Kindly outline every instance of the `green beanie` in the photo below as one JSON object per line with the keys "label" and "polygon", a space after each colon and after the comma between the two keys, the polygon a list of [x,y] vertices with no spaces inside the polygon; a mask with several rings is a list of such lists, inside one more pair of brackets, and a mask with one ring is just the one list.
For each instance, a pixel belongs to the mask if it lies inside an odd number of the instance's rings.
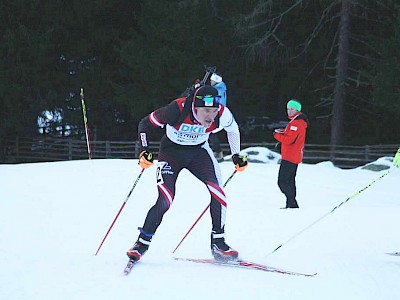
{"label": "green beanie", "polygon": [[298,111],[301,111],[302,106],[300,102],[297,100],[293,99],[289,101],[288,101],[287,105],[288,109],[289,107],[293,108]]}

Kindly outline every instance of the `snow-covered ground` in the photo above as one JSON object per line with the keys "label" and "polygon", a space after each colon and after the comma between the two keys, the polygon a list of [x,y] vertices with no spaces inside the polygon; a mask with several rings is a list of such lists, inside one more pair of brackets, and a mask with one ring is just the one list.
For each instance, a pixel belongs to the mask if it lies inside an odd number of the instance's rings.
{"label": "snow-covered ground", "polygon": [[[241,258],[293,271],[319,273],[316,277],[308,278],[259,271],[173,261],[172,257],[210,258],[209,241],[211,222],[207,212],[173,255],[172,251],[209,202],[208,190],[184,169],[177,182],[177,193],[173,204],[154,238],[150,249],[127,278],[122,272],[127,262],[126,251],[135,241],[138,234],[137,227],[142,225],[148,209],[153,205],[157,196],[154,166],[144,172],[98,255],[94,254],[140,172],[136,160],[95,160],[9,165],[0,165],[0,299],[14,300],[25,299],[33,300],[172,299],[305,299],[400,300],[400,257],[389,256],[384,253],[400,251],[400,198],[399,194],[400,170],[391,168],[388,174],[379,179],[387,170],[377,172],[364,169],[341,170],[326,162],[314,165],[304,164],[299,166],[297,180],[299,210],[281,210],[286,201],[276,185],[279,166],[277,162],[280,157],[264,148],[245,149],[251,159],[266,162],[250,164],[246,171],[236,174],[225,188],[228,199],[228,209],[226,231],[228,244],[240,251]],[[225,180],[234,170],[232,162],[220,163]],[[383,158],[374,163],[391,166],[391,158]],[[329,214],[331,210],[350,197],[350,200]],[[371,186],[357,194],[372,182]],[[280,249],[271,253],[280,244]]]}

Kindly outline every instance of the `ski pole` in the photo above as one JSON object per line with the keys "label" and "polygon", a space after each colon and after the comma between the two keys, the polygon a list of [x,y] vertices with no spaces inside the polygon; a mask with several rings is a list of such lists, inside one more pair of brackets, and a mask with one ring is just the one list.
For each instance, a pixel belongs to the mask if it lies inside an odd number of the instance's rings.
{"label": "ski pole", "polygon": [[[210,206],[210,202],[200,215],[187,232],[176,247],[175,248],[172,253],[176,253],[175,252],[179,247],[191,231],[202,217],[208,209]],[[233,177],[236,174],[237,170],[235,169],[234,171],[227,180],[223,186],[224,189],[227,184]]]}
{"label": "ski pole", "polygon": [[120,214],[128,200],[131,194],[138,182],[145,169],[146,168],[142,168],[142,169],[126,198],[118,212],[112,223],[103,239],[95,254],[96,255],[97,255],[104,242],[107,237],[113,226]]}
{"label": "ski pole", "polygon": [[82,109],[84,123],[85,129],[85,133],[86,137],[87,149],[89,158],[90,160],[92,156],[90,146],[90,142],[88,130],[87,120],[86,113],[86,109],[84,99],[84,95],[83,88],[81,88],[81,92],[80,93]]}
{"label": "ski pole", "polygon": [[375,183],[390,173],[391,168],[390,168],[378,178],[371,182],[361,189],[349,197],[344,201],[339,204],[330,211],[309,225],[294,235],[286,241],[278,246],[273,251],[266,255],[267,256],[271,255],[272,254],[282,247],[282,246],[286,244],[317,223],[333,212],[340,207],[349,201],[357,196],[370,187]]}

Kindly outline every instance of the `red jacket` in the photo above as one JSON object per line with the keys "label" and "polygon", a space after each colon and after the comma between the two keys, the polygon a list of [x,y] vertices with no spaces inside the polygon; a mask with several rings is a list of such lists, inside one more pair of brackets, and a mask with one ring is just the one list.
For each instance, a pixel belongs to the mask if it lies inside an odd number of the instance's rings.
{"label": "red jacket", "polygon": [[273,137],[281,143],[281,154],[282,160],[284,160],[297,164],[301,163],[303,158],[303,150],[305,142],[306,134],[306,129],[308,125],[308,119],[304,114],[299,112],[299,113],[292,117],[291,120],[286,127],[283,133],[275,132]]}

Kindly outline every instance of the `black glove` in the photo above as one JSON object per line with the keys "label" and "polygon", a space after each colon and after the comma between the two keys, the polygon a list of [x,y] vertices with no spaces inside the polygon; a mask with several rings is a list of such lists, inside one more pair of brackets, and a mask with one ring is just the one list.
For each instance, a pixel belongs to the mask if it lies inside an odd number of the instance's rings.
{"label": "black glove", "polygon": [[232,156],[232,160],[235,165],[235,169],[238,171],[243,171],[247,168],[248,164],[247,158],[246,154],[245,156],[241,156],[237,154],[235,154]]}

